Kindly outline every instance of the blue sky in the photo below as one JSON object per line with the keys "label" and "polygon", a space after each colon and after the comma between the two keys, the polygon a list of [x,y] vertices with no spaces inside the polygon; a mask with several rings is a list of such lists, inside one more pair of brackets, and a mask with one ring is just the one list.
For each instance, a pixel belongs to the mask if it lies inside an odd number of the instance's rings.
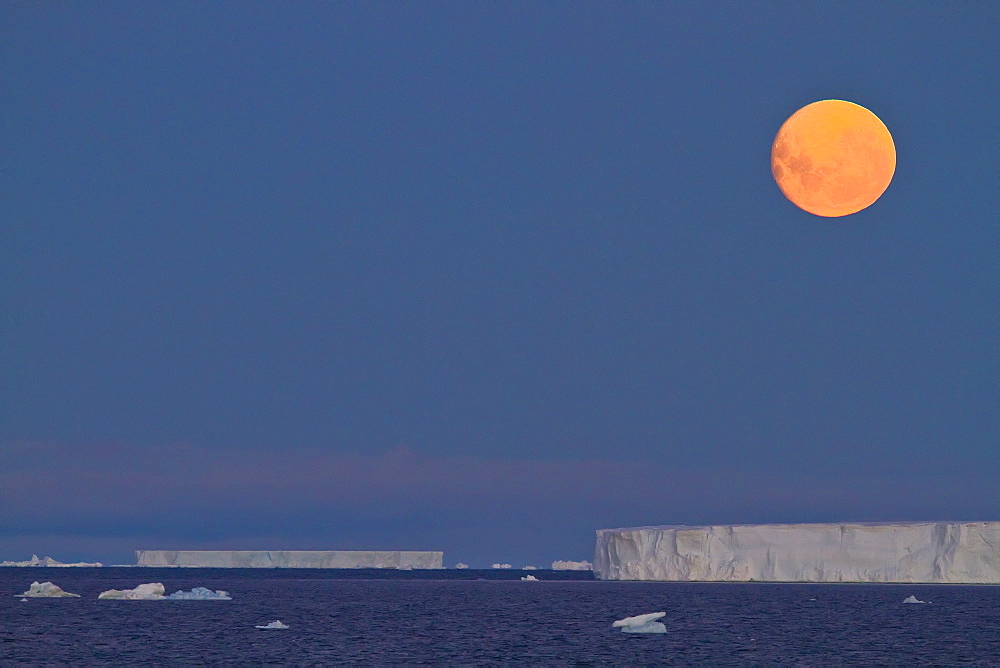
{"label": "blue sky", "polygon": [[[132,563],[134,549],[444,549],[446,562],[536,564],[592,557],[595,529],[648,524],[1000,518],[998,418],[998,96],[1000,10],[995,3],[361,3],[4,3],[0,28],[2,220],[0,318],[0,560],[47,552],[57,559]],[[806,103],[845,98],[876,112],[894,136],[898,161],[894,181],[878,202],[850,218],[824,219],[803,212],[785,200],[770,176],[769,147],[782,121]]]}

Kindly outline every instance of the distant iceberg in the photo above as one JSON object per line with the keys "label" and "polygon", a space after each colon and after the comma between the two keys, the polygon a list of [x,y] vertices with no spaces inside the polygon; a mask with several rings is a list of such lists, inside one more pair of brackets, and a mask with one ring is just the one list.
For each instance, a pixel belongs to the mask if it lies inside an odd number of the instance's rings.
{"label": "distant iceberg", "polygon": [[204,587],[195,587],[190,591],[180,590],[164,598],[171,600],[233,600],[228,592],[223,590],[219,590],[213,591]]}
{"label": "distant iceberg", "polygon": [[537,567],[532,565],[524,565],[521,570],[537,570]]}
{"label": "distant iceberg", "polygon": [[284,624],[279,620],[276,620],[265,625],[258,625],[254,628],[261,629],[286,629],[290,628],[289,626]]}
{"label": "distant iceberg", "polygon": [[539,581],[537,577],[534,576],[529,574],[529,575],[524,576],[520,577],[521,581],[535,581],[535,582]]}
{"label": "distant iceberg", "polygon": [[36,581],[30,585],[30,589],[19,596],[26,597],[53,597],[80,597],[80,595],[66,592],[56,585],[51,582],[40,583]]}
{"label": "distant iceberg", "polygon": [[611,627],[621,627],[623,633],[666,633],[665,627],[661,622],[655,621],[665,616],[666,612],[656,612],[626,618],[615,621]]}
{"label": "distant iceberg", "polygon": [[208,550],[136,550],[137,566],[158,567],[268,568],[319,568],[324,569],[343,568],[443,569],[443,551],[328,551]]}
{"label": "distant iceberg", "polygon": [[149,583],[139,585],[133,589],[119,590],[114,589],[103,592],[97,597],[100,599],[131,600],[161,600],[165,599],[164,593],[165,589],[163,584],[159,583]]}
{"label": "distant iceberg", "polygon": [[903,603],[915,604],[919,604],[926,603],[926,601],[919,600],[913,595],[911,595],[904,599]]}
{"label": "distant iceberg", "polygon": [[102,563],[98,562],[91,563],[85,562],[69,563],[65,563],[55,560],[48,556],[40,558],[34,553],[30,560],[17,562],[15,561],[6,561],[0,562],[0,567],[102,567]]}
{"label": "distant iceberg", "polygon": [[582,571],[587,570],[593,570],[593,566],[591,562],[587,561],[580,561],[558,560],[553,562],[551,566],[552,570],[578,570]]}
{"label": "distant iceberg", "polygon": [[460,562],[455,565],[456,570],[457,569],[468,569],[469,567],[467,564]]}
{"label": "distant iceberg", "polygon": [[507,563],[496,563],[492,564],[492,569],[510,569],[512,568],[511,564]]}

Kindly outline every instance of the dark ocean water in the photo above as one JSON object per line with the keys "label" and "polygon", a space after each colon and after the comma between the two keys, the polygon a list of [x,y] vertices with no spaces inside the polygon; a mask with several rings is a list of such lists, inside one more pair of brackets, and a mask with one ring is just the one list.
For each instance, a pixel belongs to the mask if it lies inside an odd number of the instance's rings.
{"label": "dark ocean water", "polygon": [[[520,582],[521,571],[401,571],[265,569],[45,568],[0,568],[0,666],[24,663],[119,664],[259,663],[384,665],[388,664],[697,665],[782,664],[1000,665],[1000,586],[730,584],[594,582],[589,573],[532,572],[541,582]],[[230,591],[232,601],[117,601],[96,599],[101,590],[130,588],[146,582],[162,582],[168,592],[200,586]],[[628,635],[610,627],[615,618],[665,610],[665,635]],[[33,580],[51,581],[82,599],[20,599]],[[253,627],[279,619],[291,628],[284,630],[260,630]],[[912,594],[927,604],[903,604],[903,599]]]}

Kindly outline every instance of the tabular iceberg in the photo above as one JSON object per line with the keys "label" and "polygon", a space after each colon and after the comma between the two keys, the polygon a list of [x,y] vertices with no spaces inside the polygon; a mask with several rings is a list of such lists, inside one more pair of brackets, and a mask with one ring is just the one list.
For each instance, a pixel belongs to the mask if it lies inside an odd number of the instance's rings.
{"label": "tabular iceberg", "polygon": [[594,563],[594,575],[601,580],[716,581],[961,583],[973,584],[1000,584],[1000,522],[914,522],[910,523],[855,523],[700,526],[657,526],[598,530]]}
{"label": "tabular iceberg", "polygon": [[551,569],[554,570],[593,570],[593,565],[588,561],[557,560],[552,562]]}
{"label": "tabular iceberg", "polygon": [[234,568],[385,568],[411,569],[443,569],[443,552],[423,551],[209,551],[187,550],[136,550],[137,565],[151,567],[201,567]]}

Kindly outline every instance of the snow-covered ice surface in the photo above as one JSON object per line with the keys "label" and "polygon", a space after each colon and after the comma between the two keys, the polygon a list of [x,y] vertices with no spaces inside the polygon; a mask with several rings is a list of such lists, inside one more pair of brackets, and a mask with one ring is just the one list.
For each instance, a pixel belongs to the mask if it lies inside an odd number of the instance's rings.
{"label": "snow-covered ice surface", "polygon": [[280,620],[276,620],[265,625],[258,625],[254,628],[263,629],[288,629],[290,626],[283,624]]}
{"label": "snow-covered ice surface", "polygon": [[169,600],[233,600],[228,592],[223,590],[219,590],[213,591],[204,587],[195,587],[189,591],[180,590],[168,596],[164,597]]}
{"label": "snow-covered ice surface", "polygon": [[101,599],[140,600],[161,600],[165,599],[164,593],[165,589],[163,584],[159,583],[149,583],[139,585],[133,589],[119,590],[114,589],[102,592],[97,598]]}
{"label": "snow-covered ice surface", "polygon": [[80,595],[66,592],[56,585],[51,582],[40,583],[36,581],[30,585],[29,590],[19,596],[26,597],[47,598],[70,597],[80,597]]}
{"label": "snow-covered ice surface", "polygon": [[614,622],[611,627],[621,627],[623,633],[666,633],[665,627],[661,622],[657,621],[667,614],[664,612],[654,612],[625,618]]}
{"label": "snow-covered ice surface", "polygon": [[849,523],[701,526],[657,526],[598,530],[594,563],[594,577],[605,580],[821,582],[878,582],[1000,584],[1000,522],[916,522],[908,523]]}
{"label": "snow-covered ice surface", "polygon": [[66,563],[60,562],[48,556],[40,558],[34,553],[30,560],[24,561],[6,561],[0,562],[0,567],[101,567],[103,563],[97,562],[92,563],[86,562]]}
{"label": "snow-covered ice surface", "polygon": [[443,552],[436,551],[218,551],[182,550],[136,550],[137,566],[165,567],[169,566],[186,567],[243,568],[321,568],[325,569],[346,568],[443,569]]}

